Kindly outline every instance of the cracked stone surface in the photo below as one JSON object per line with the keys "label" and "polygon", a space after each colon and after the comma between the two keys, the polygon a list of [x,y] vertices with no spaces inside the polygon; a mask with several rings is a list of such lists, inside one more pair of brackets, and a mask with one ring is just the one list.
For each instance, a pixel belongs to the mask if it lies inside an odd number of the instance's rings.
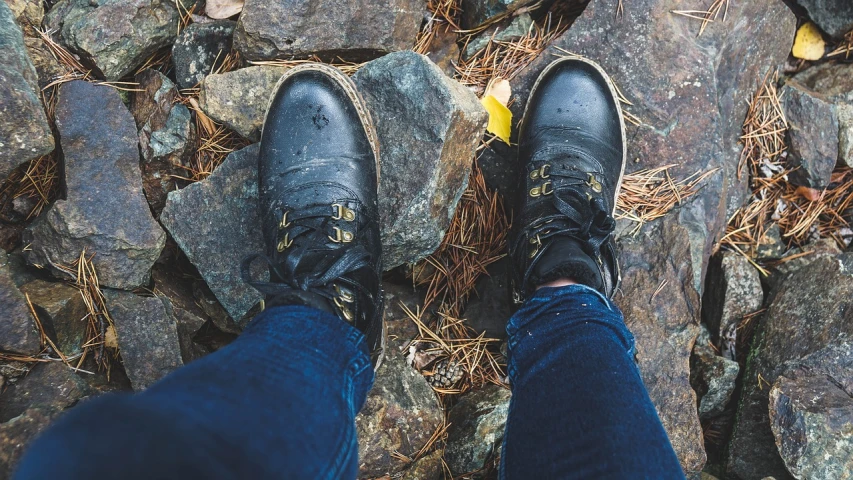
{"label": "cracked stone surface", "polygon": [[159,49],[174,42],[178,29],[179,15],[174,2],[167,0],[61,0],[48,12],[45,22],[48,27],[57,31],[63,44],[93,62],[108,80],[118,80],[139,66]]}
{"label": "cracked stone surface", "polygon": [[[788,275],[777,284],[768,303],[768,309],[757,328],[753,342],[753,349],[747,363],[736,425],[729,448],[728,471],[742,478],[760,478],[770,475],[778,479],[791,477],[780,454],[770,421],[771,387],[787,372],[785,363],[803,360],[830,345],[853,337],[853,254],[843,253],[820,257]],[[777,415],[785,402],[792,403],[794,411],[805,411],[806,405],[796,406],[801,393],[813,388],[806,379],[788,377],[779,384],[779,391],[775,398]],[[782,449],[789,462],[797,457]],[[789,400],[781,399],[784,394]]]}
{"label": "cracked stone surface", "polygon": [[414,262],[430,254],[438,247],[455,212],[458,201],[465,189],[476,148],[484,132],[488,118],[482,105],[471,91],[448,77],[428,58],[413,52],[397,52],[365,64],[353,77],[371,113],[379,137],[381,170],[379,192],[383,253],[383,266],[386,270],[408,262]]}
{"label": "cracked stone surface", "polygon": [[96,85],[82,80],[76,80],[61,85],[56,110],[56,120],[64,156],[66,197],[56,202],[24,231],[23,238],[31,247],[25,254],[29,263],[42,266],[67,279],[67,275],[54,267],[61,264],[69,265],[76,261],[84,250],[92,256],[101,286],[125,289],[133,289],[148,282],[151,268],[164,247],[166,235],[154,219],[143,194],[140,170],[137,130],[132,116],[114,88]]}
{"label": "cracked stone surface", "polygon": [[277,2],[270,2],[263,0],[246,0],[233,37],[235,49],[247,60],[270,60],[282,58],[305,57],[314,54],[327,57],[338,55],[372,57],[395,51],[409,49],[413,46],[426,11],[426,3],[422,0],[395,0],[391,1],[367,0],[358,1],[324,0],[285,0]]}
{"label": "cracked stone surface", "polygon": [[54,140],[39,95],[38,75],[28,55],[22,32],[6,2],[0,2],[0,179],[5,179],[13,169],[30,160],[51,152],[54,148]]}

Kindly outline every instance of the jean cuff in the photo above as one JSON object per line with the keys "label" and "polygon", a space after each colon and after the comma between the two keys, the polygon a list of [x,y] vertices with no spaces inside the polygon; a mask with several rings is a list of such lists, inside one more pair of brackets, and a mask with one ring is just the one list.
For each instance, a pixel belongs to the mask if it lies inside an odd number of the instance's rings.
{"label": "jean cuff", "polygon": [[580,284],[572,284],[570,285],[555,287],[540,287],[528,301],[552,301],[560,297],[578,294],[592,294],[599,298],[604,306],[612,311],[616,308],[611,301],[603,294],[599,291],[586,285]]}

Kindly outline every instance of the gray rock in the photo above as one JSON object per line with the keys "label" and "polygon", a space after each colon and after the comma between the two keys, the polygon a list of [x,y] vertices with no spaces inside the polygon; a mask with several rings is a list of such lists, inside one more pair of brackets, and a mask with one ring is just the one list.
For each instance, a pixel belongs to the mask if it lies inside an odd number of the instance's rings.
{"label": "gray rock", "polygon": [[252,145],[229,155],[224,162],[206,179],[170,193],[160,220],[182,250],[196,267],[221,304],[235,320],[239,320],[263,298],[261,294],[243,281],[240,275],[240,266],[243,258],[251,254],[263,252],[265,248],[261,234],[257,203],[257,145]]}
{"label": "gray rock", "polygon": [[35,364],[27,375],[7,388],[0,397],[0,423],[5,422],[24,413],[29,407],[48,408],[55,410],[62,410],[73,406],[80,400],[91,393],[89,386],[72,368],[60,362],[46,362]]}
{"label": "gray rock", "polygon": [[847,0],[795,0],[797,4],[805,9],[809,17],[828,34],[838,39],[842,38],[846,33],[853,29],[853,5]]}
{"label": "gray rock", "polygon": [[853,166],[853,65],[845,63],[824,63],[805,70],[794,77],[793,82],[802,88],[817,92],[834,104],[839,127],[839,142],[838,163],[849,167]]}
{"label": "gray rock", "polygon": [[469,41],[464,51],[463,58],[467,59],[471,57],[476,53],[486,47],[490,40],[494,42],[508,42],[516,40],[528,33],[533,25],[533,21],[529,14],[525,13],[514,17],[508,25],[488,29],[478,35]]}
{"label": "gray rock", "polygon": [[313,54],[324,56],[344,55],[348,58],[354,56],[376,56],[384,53],[408,49],[413,46],[426,11],[426,3],[422,0],[410,0],[342,2],[335,0],[288,0],[277,2],[269,2],[262,0],[249,0],[245,3],[234,34],[234,45],[244,59],[251,60],[269,60],[279,58],[306,57]]}
{"label": "gray rock", "polygon": [[767,283],[771,292],[782,281],[789,276],[818,259],[826,257],[833,257],[842,252],[833,238],[825,238],[813,243],[808,244],[801,248],[792,249],[783,256],[783,259],[797,255],[801,256],[783,262],[771,270],[771,275],[767,279]]}
{"label": "gray rock", "polygon": [[829,480],[843,478],[853,471],[853,343],[846,341],[825,348],[806,357],[802,360],[789,363],[774,384],[769,395],[770,423],[779,452],[789,472],[796,478],[821,479]]}
{"label": "gray rock", "polygon": [[205,311],[197,304],[192,291],[192,285],[182,281],[176,272],[168,270],[164,265],[158,263],[152,271],[152,278],[154,282],[154,290],[156,295],[161,298],[168,313],[176,322],[183,363],[186,364],[205,355],[207,351],[198,344],[194,342],[193,338],[206,321]]}
{"label": "gray rock", "polygon": [[[228,312],[217,299],[216,296],[204,280],[195,279],[192,284],[193,295],[197,304],[216,327],[220,330],[227,333],[238,335],[242,332],[242,327],[230,316]],[[248,320],[249,314],[243,319]]]}
{"label": "gray rock", "polygon": [[196,130],[188,108],[184,105],[177,102],[179,94],[174,84],[164,75],[158,71],[148,69],[136,76],[135,81],[139,83],[140,92],[136,92],[131,103],[131,109],[138,128],[140,151],[142,155],[141,167],[144,193],[155,216],[159,215],[165,205],[168,192],[176,189],[176,176],[187,176],[188,171],[179,167],[187,166],[195,150]]}
{"label": "gray rock", "polygon": [[86,0],[62,0],[53,6],[46,18],[46,24],[57,31],[63,44],[95,64],[108,80],[117,80],[134,70],[158,50],[174,41],[178,29],[179,15],[174,2],[166,0],[101,0],[97,2]]}
{"label": "gray rock", "polygon": [[699,472],[706,461],[702,431],[696,407],[696,395],[690,384],[689,365],[691,351],[699,331],[699,295],[692,285],[693,274],[689,258],[690,241],[687,228],[679,224],[674,215],[651,227],[645,229],[637,236],[620,240],[620,261],[623,279],[620,295],[616,295],[615,300],[624,314],[626,324],[635,337],[638,363],[644,383],[659,414],[673,446],[686,472]]}
{"label": "gray rock", "polygon": [[460,401],[448,412],[448,434],[445,451],[445,460],[453,474],[462,474],[483,469],[487,461],[499,455],[501,444],[503,439],[511,395],[509,390],[498,385],[488,384],[480,389],[461,397]]}
{"label": "gray rock", "polygon": [[140,174],[137,130],[132,117],[115,89],[78,80],[62,84],[56,110],[56,122],[60,134],[64,158],[66,195],[38,218],[22,235],[31,248],[26,254],[28,262],[48,267],[61,264],[69,265],[78,259],[82,250],[91,255],[101,286],[128,289],[137,287],[147,282],[151,268],[163,248],[166,235],[153,218],[143,195]]}
{"label": "gray rock", "polygon": [[13,169],[30,160],[51,152],[54,147],[54,142],[40,98],[37,73],[27,53],[20,27],[16,24],[13,13],[5,2],[0,2],[0,179],[5,179]]}
{"label": "gray rock", "polygon": [[743,317],[759,310],[763,304],[764,294],[759,273],[744,256],[734,252],[723,252],[713,258],[709,267],[709,277],[703,299],[703,320],[708,327],[712,337],[724,357],[731,360],[736,359],[735,342],[736,337],[734,333]]}
{"label": "gray rock", "polygon": [[476,147],[485,131],[488,118],[485,110],[472,92],[446,76],[427,57],[411,52],[397,52],[368,63],[355,74],[354,79],[374,119],[381,147],[381,177],[379,189],[384,267],[389,269],[408,262],[414,262],[430,254],[438,247],[453,216],[458,201],[465,189]]}
{"label": "gray rock", "polygon": [[42,280],[35,280],[21,286],[20,290],[28,296],[39,315],[40,320],[51,335],[55,344],[64,355],[69,356],[80,353],[84,344],[88,322],[88,310],[79,289],[57,282],[49,282]]}
{"label": "gray rock", "polygon": [[125,370],[135,391],[142,391],[170,372],[183,365],[175,321],[168,314],[162,301],[155,297],[141,297],[131,293],[115,290],[106,290],[104,294],[107,308],[114,322],[120,351]]}
{"label": "gray rock", "polygon": [[788,147],[788,160],[791,166],[798,169],[788,176],[792,183],[813,188],[822,188],[829,185],[831,174],[837,162],[839,149],[839,126],[836,108],[827,98],[815,92],[806,90],[792,82],[783,87],[781,92],[783,107],[789,127],[786,135]]}
{"label": "gray rock", "polygon": [[254,141],[259,141],[265,113],[275,86],[285,70],[285,68],[265,66],[254,66],[220,74],[207,75],[201,85],[199,104],[203,111],[214,120],[224,124],[241,135]]}
{"label": "gray rock", "polygon": [[406,468],[407,464],[391,455],[396,451],[411,458],[425,445],[432,435],[442,424],[443,412],[436,395],[423,376],[407,364],[405,356],[408,341],[417,335],[417,328],[401,309],[401,301],[411,308],[420,300],[408,289],[386,284],[384,317],[387,339],[385,359],[377,372],[373,387],[362,409],[356,419],[356,426],[359,442],[359,478],[395,475]]}
{"label": "gray rock", "polygon": [[736,381],[740,370],[738,362],[717,355],[711,346],[709,333],[702,324],[702,332],[697,339],[691,358],[690,380],[699,400],[698,406],[699,416],[701,420],[711,419],[723,413],[730,400],[736,386]]}
{"label": "gray rock", "polygon": [[800,360],[834,343],[846,341],[853,333],[853,254],[844,254],[819,257],[781,280],[772,293],[768,309],[758,326],[744,376],[743,387],[734,433],[729,447],[728,472],[743,478],[758,478],[769,475],[779,478],[790,478],[777,448],[769,420],[769,392],[780,376],[786,373],[785,362]]}
{"label": "gray rock", "polygon": [[451,28],[443,29],[438,27],[428,48],[427,56],[449,77],[454,77],[456,72],[455,63],[459,59],[460,51],[457,41],[457,34]]}
{"label": "gray rock", "polygon": [[41,26],[44,16],[44,7],[42,1],[38,0],[5,0],[19,25],[24,29],[33,29]]}
{"label": "gray rock", "polygon": [[762,260],[777,259],[783,256],[787,248],[787,244],[782,237],[781,230],[777,223],[774,223],[766,229],[759,245],[756,250],[756,260]]}
{"label": "gray rock", "polygon": [[60,412],[46,408],[30,408],[20,415],[0,425],[0,478],[6,479],[11,478],[17,463],[28,445],[40,433],[49,426],[52,421]]}
{"label": "gray rock", "polygon": [[172,61],[175,67],[175,75],[178,85],[184,89],[192,88],[198,84],[210,73],[216,70],[231,50],[232,44],[232,37],[236,22],[229,20],[219,20],[208,23],[193,23],[183,29],[172,47]]}
{"label": "gray rock", "polygon": [[673,213],[690,232],[690,250],[695,289],[701,292],[708,260],[716,241],[724,231],[727,218],[749,197],[748,175],[736,176],[742,145],[739,141],[748,103],[766,72],[787,59],[791,47],[777,39],[794,37],[796,18],[780,1],[748,0],[731,3],[725,20],[708,25],[702,36],[697,36],[699,23],[684,17],[658,14],[684,8],[682,0],[637,0],[621,19],[615,15],[620,0],[597,0],[590,3],[568,31],[554,42],[529,66],[512,80],[514,103],[510,106],[515,118],[521,118],[532,83],[548,63],[569,51],[597,61],[612,76],[624,95],[635,104],[627,109],[643,121],[640,126],[627,125],[628,158],[640,160],[628,166],[628,171],[674,164],[679,166],[670,171],[674,179],[718,168],[723,168],[705,181],[700,191]]}
{"label": "gray rock", "polygon": [[529,5],[535,3],[535,0],[462,0],[461,4],[462,14],[462,26],[467,29],[473,29],[501,15],[507,15],[521,8]]}
{"label": "gray rock", "polygon": [[417,460],[401,474],[400,480],[440,480],[444,478],[444,474],[442,456],[442,452],[437,450]]}
{"label": "gray rock", "polygon": [[38,86],[42,89],[44,88],[60,76],[66,73],[65,68],[61,66],[44,42],[41,38],[25,37],[24,40],[28,54],[36,70],[38,78]]}
{"label": "gray rock", "polygon": [[0,324],[0,350],[28,354],[34,354],[39,352],[41,343],[40,336],[28,307],[25,296],[19,291],[13,279],[8,257],[5,253],[0,253],[0,312],[3,312],[3,320]]}
{"label": "gray rock", "polygon": [[202,357],[207,354],[206,349],[192,340],[197,332],[205,325],[206,321],[189,310],[178,307],[168,298],[161,298],[162,301],[168,315],[172,318],[176,325],[177,332],[183,364],[189,363]]}

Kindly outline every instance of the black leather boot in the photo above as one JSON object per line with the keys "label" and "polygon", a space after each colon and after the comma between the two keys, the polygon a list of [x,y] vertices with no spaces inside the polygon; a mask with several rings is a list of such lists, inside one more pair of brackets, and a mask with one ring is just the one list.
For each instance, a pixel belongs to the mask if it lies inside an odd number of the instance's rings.
{"label": "black leather boot", "polygon": [[260,145],[259,164],[259,204],[266,255],[257,255],[244,261],[244,276],[248,276],[249,264],[258,257],[264,257],[269,264],[270,282],[249,281],[252,285],[267,296],[266,308],[279,305],[305,305],[333,313],[365,334],[375,368],[379,367],[384,347],[381,286],[381,251],[377,197],[379,171],[377,139],[369,114],[353,82],[337,69],[323,64],[307,64],[289,70],[278,83],[267,111]]}
{"label": "black leather boot", "polygon": [[519,160],[523,177],[515,210],[516,216],[510,240],[510,253],[512,260],[511,288],[514,303],[520,304],[541,285],[561,278],[569,278],[594,288],[611,298],[618,285],[620,277],[612,233],[615,227],[613,215],[625,165],[625,127],[616,91],[608,77],[598,65],[586,59],[566,58],[555,61],[544,70],[532,89],[519,132]]}

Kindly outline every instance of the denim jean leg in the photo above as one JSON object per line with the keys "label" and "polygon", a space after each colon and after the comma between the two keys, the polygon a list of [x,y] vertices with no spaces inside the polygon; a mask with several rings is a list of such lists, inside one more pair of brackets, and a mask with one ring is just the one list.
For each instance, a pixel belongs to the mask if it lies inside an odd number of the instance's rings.
{"label": "denim jean leg", "polygon": [[634,359],[634,341],[617,307],[597,291],[582,285],[539,289],[511,319],[507,327],[509,338],[509,374],[513,392],[502,450],[501,479],[625,478],[682,479],[684,475],[661,422],[644,386]]}
{"label": "denim jean leg", "polygon": [[32,445],[20,463],[15,479],[58,478],[72,479],[95,478],[151,479],[168,478],[240,479],[245,478],[355,478],[359,467],[354,419],[373,383],[373,370],[362,334],[331,314],[299,305],[272,308],[258,316],[232,344],[168,375],[146,391],[133,395],[107,395],[87,402],[67,412]]}

